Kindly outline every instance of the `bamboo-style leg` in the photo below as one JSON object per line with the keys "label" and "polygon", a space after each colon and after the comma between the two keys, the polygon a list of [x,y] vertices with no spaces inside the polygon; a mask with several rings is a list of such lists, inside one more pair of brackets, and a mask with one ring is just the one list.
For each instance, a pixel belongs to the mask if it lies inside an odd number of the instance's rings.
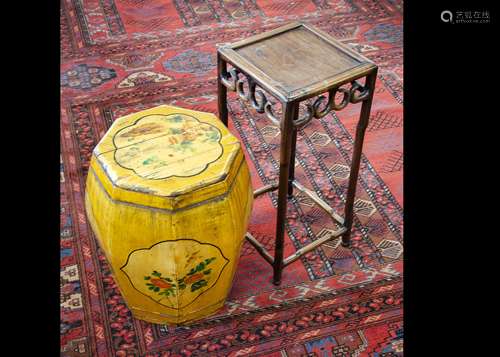
{"label": "bamboo-style leg", "polygon": [[276,285],[280,285],[283,266],[284,240],[285,224],[287,209],[288,182],[290,170],[293,133],[294,130],[292,121],[297,118],[298,110],[298,103],[283,103],[284,108],[283,112],[284,116],[281,126],[280,170],[278,196],[277,221],[276,225],[275,248],[273,283]]}
{"label": "bamboo-style leg", "polygon": [[377,74],[377,68],[371,74],[367,76],[366,82],[366,86],[370,91],[369,98],[362,102],[362,106],[359,121],[357,126],[353,151],[348,188],[345,209],[345,227],[347,230],[342,237],[342,246],[346,247],[350,247],[350,237],[353,221],[353,207],[355,198],[357,181],[358,177],[361,156],[365,132],[369,119]]}
{"label": "bamboo-style leg", "polygon": [[227,66],[225,61],[221,57],[219,53],[217,53],[217,66],[218,72],[217,76],[218,92],[218,110],[219,118],[226,127],[228,127],[228,120],[227,99],[227,88],[223,84],[221,80],[221,76],[227,76]]}
{"label": "bamboo-style leg", "polygon": [[292,196],[293,192],[293,184],[295,169],[295,161],[297,133],[297,129],[293,127],[292,131],[291,148],[290,166],[289,170],[288,189],[288,198],[289,200]]}

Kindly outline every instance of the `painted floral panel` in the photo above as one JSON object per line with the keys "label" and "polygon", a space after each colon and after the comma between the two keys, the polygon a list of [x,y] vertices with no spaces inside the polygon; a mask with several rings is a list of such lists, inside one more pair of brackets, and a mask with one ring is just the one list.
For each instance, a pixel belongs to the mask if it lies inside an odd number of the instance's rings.
{"label": "painted floral panel", "polygon": [[158,303],[171,308],[181,308],[190,304],[205,291],[214,286],[229,260],[225,258],[219,248],[211,244],[203,243],[190,239],[181,239],[179,240],[159,242],[151,247],[134,251],[130,254],[125,265],[120,269],[126,274],[134,288]]}
{"label": "painted floral panel", "polygon": [[142,178],[151,179],[163,179],[173,176],[185,177],[197,175],[205,170],[209,164],[217,160],[223,154],[223,148],[220,142],[222,135],[218,128],[210,124],[200,121],[194,117],[184,114],[161,115],[157,114],[143,117],[132,124],[118,131],[113,138],[113,142],[116,148],[115,155],[115,160],[120,166],[132,170]]}

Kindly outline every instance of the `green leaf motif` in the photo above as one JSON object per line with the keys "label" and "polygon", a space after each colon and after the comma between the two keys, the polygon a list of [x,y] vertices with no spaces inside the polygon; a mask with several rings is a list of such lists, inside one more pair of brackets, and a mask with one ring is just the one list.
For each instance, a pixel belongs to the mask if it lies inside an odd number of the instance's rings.
{"label": "green leaf motif", "polygon": [[177,134],[182,134],[183,132],[183,130],[178,128],[170,128],[170,134],[176,135]]}
{"label": "green leaf motif", "polygon": [[206,132],[206,136],[210,141],[214,142],[218,141],[220,136],[218,131],[211,129],[213,130],[209,130],[211,131]]}
{"label": "green leaf motif", "polygon": [[205,266],[205,264],[206,263],[202,262],[201,263],[197,265],[196,270],[197,272],[200,271],[204,270]]}
{"label": "green leaf motif", "polygon": [[207,285],[207,281],[203,279],[203,280],[198,281],[191,286],[191,292],[193,292]]}
{"label": "green leaf motif", "polygon": [[175,116],[174,116],[170,118],[169,117],[169,121],[173,122],[178,123],[183,121],[183,118],[181,116],[177,115]]}

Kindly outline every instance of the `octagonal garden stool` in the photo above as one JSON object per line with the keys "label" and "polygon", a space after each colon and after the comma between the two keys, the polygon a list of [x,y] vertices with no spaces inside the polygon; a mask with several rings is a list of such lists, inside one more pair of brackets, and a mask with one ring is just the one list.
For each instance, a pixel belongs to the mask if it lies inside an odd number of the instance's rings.
{"label": "octagonal garden stool", "polygon": [[134,317],[155,323],[182,324],[205,317],[222,307],[232,284],[253,203],[253,194],[249,172],[240,143],[215,115],[163,105],[117,119],[93,151],[86,187],[85,203],[88,219],[112,269],[114,277],[126,302]]}

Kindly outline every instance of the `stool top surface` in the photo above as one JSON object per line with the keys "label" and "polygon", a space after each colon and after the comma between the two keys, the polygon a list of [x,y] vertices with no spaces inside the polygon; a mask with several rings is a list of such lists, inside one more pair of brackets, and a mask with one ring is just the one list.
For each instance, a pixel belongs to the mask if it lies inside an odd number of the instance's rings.
{"label": "stool top surface", "polygon": [[219,52],[230,62],[252,77],[267,90],[287,101],[310,95],[349,80],[359,78],[361,74],[376,67],[372,62],[339,42],[327,34],[309,25],[301,23],[294,23],[272,30],[220,48]]}
{"label": "stool top surface", "polygon": [[[231,134],[215,115],[171,106],[164,105],[132,114],[117,119],[94,149],[92,168],[107,191],[112,197],[119,195],[125,201],[147,204],[150,199],[143,196],[148,195],[175,198],[196,191],[202,197],[203,188],[225,182],[236,169],[235,158],[241,154],[240,144],[237,138]],[[123,195],[132,195],[137,194],[133,197],[123,197]],[[219,187],[223,191],[228,187]]]}

